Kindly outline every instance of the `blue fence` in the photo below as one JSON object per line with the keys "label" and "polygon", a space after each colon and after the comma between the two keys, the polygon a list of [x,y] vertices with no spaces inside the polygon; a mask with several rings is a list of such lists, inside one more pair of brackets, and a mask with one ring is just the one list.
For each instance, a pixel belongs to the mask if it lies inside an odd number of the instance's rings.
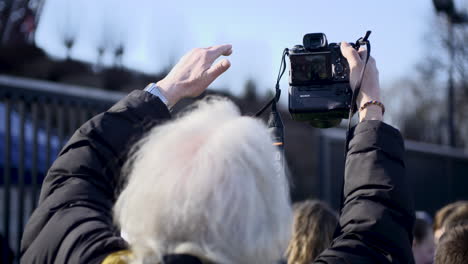
{"label": "blue fence", "polygon": [[[103,111],[124,96],[125,94],[88,88],[0,75],[0,169],[0,233],[3,238],[2,256],[6,257],[11,249],[16,263],[19,258],[19,250],[22,231],[27,220],[36,205],[41,183],[48,169],[61,147],[75,130],[92,116]],[[7,259],[1,259],[0,263],[7,263]]]}

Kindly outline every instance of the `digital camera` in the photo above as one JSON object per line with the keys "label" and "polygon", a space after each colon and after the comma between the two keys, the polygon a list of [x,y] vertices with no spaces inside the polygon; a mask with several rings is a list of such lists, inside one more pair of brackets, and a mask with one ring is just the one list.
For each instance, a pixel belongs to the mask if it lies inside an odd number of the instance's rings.
{"label": "digital camera", "polygon": [[348,117],[351,105],[352,92],[349,81],[350,69],[347,61],[343,56],[340,49],[340,45],[336,43],[328,43],[326,36],[322,33],[311,33],[304,36],[303,41],[303,45],[297,45],[289,50],[290,67],[289,82],[290,86],[289,93],[289,110],[293,119],[299,121],[309,122],[313,127],[326,128],[339,125],[342,119]]}

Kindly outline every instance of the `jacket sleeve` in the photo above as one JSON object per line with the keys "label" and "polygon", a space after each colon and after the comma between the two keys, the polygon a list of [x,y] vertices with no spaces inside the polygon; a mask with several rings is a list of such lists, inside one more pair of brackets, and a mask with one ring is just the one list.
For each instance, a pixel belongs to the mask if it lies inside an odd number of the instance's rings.
{"label": "jacket sleeve", "polygon": [[346,159],[344,186],[344,200],[340,216],[338,228],[331,246],[320,255],[316,262],[317,263],[414,263],[412,255],[412,229],[414,221],[414,211],[405,174],[404,153],[404,143],[399,131],[380,121],[366,121],[359,124],[350,132],[352,137]]}
{"label": "jacket sleeve", "polygon": [[113,224],[112,215],[112,210],[116,197],[116,190],[120,181],[120,171],[131,146],[150,126],[168,119],[170,115],[165,105],[156,97],[144,91],[134,91],[107,111],[96,116],[79,128],[64,147],[50,169],[43,183],[38,207],[29,220],[24,232],[21,249],[21,263],[101,263],[104,258],[111,253],[127,248],[126,243],[120,236]]}

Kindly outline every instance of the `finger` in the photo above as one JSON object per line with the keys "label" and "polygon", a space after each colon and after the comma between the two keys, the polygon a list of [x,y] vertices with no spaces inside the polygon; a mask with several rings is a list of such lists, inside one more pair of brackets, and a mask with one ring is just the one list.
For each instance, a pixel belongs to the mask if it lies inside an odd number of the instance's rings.
{"label": "finger", "polygon": [[226,59],[223,59],[211,67],[206,71],[207,78],[209,81],[209,83],[213,82],[213,81],[226,71],[231,65],[230,61]]}
{"label": "finger", "polygon": [[221,55],[228,56],[232,54],[232,45],[228,44],[223,44],[225,45],[221,45],[210,47],[209,50],[212,56],[211,56],[213,60],[214,60],[221,56]]}
{"label": "finger", "polygon": [[347,60],[350,67],[356,66],[361,64],[362,62],[361,58],[358,53],[350,44],[346,42],[342,42],[340,46],[341,47],[341,51],[343,55]]}
{"label": "finger", "polygon": [[230,56],[232,53],[233,51],[231,46],[231,50],[230,48],[228,51],[221,55],[227,56]]}

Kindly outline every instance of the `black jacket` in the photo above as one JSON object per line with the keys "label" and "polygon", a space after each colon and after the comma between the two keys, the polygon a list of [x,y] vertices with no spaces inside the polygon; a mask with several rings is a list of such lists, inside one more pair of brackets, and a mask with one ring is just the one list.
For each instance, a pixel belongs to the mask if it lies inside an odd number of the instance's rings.
{"label": "black jacket", "polygon": [[[170,118],[167,108],[159,99],[144,91],[134,91],[107,111],[93,118],[78,129],[63,149],[50,169],[42,187],[39,205],[29,220],[23,235],[21,254],[21,263],[101,263],[105,257],[112,253],[129,247],[115,228],[112,219],[112,207],[115,201],[119,183],[120,172],[130,146],[141,136],[145,129]],[[411,248],[411,234],[413,219],[413,213],[406,184],[403,157],[403,141],[398,131],[381,122],[370,121],[359,124],[354,130],[346,165],[345,188],[345,201],[340,220],[340,231],[331,248],[326,250],[319,258],[318,263],[408,263],[412,261]]]}
{"label": "black jacket", "polygon": [[320,255],[315,263],[414,263],[412,252],[412,230],[414,222],[414,210],[405,173],[404,154],[404,143],[399,131],[380,121],[364,121],[351,130],[351,139],[345,165],[344,194],[344,204],[340,211],[339,226],[331,246]]}

